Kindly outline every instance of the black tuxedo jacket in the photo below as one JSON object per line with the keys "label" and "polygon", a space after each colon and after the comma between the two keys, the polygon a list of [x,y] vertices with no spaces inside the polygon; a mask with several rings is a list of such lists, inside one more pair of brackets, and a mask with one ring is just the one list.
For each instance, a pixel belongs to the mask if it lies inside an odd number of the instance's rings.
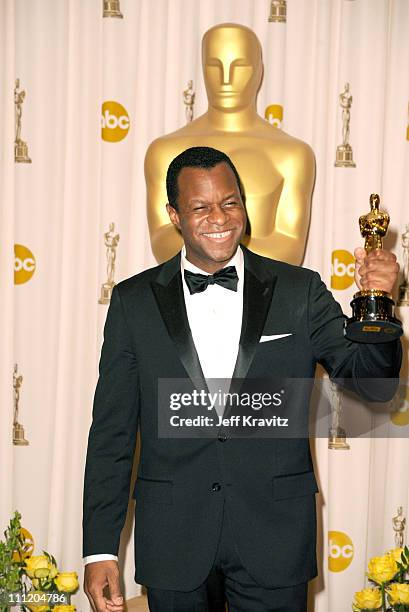
{"label": "black tuxedo jacket", "polygon": [[[261,585],[268,588],[295,585],[316,576],[316,521],[315,494],[318,490],[312,464],[308,439],[266,439],[238,438],[173,439],[157,438],[158,378],[191,378],[192,385],[203,386],[203,375],[187,320],[178,255],[170,260],[120,283],[114,288],[105,326],[98,384],[96,388],[85,470],[83,517],[83,555],[117,552],[128,505],[131,471],[138,427],[141,435],[141,453],[134,495],[136,499],[135,536],[136,581],[151,587],[186,591],[195,589],[207,576],[215,556],[224,502],[228,506],[235,540],[242,562],[252,577]],[[401,358],[401,341],[375,345],[351,343],[343,337],[343,313],[316,272],[261,257],[243,248],[245,270],[242,330],[234,378],[267,378],[272,375],[299,378],[313,378],[317,361],[324,365],[331,377],[351,379],[359,391],[360,379],[398,377]],[[293,334],[274,341],[259,343],[260,335]],[[370,388],[360,390],[373,400],[390,399],[373,396]],[[304,397],[302,408],[308,411],[309,397]]]}

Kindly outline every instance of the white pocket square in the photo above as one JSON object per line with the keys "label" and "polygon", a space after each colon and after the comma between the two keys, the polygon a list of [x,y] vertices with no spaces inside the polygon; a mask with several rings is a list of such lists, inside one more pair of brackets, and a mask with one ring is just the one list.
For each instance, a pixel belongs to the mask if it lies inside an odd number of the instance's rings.
{"label": "white pocket square", "polygon": [[286,334],[267,335],[261,336],[259,342],[267,342],[282,338],[293,335],[291,334],[293,333],[284,333]]}

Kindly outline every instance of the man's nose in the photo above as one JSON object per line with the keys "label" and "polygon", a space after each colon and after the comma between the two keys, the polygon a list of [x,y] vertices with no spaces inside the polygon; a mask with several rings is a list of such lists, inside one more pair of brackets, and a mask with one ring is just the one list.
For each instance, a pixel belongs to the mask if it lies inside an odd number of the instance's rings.
{"label": "man's nose", "polygon": [[221,226],[225,224],[228,218],[228,216],[225,210],[220,206],[216,206],[211,209],[211,210],[207,218],[208,222],[214,225],[216,225]]}

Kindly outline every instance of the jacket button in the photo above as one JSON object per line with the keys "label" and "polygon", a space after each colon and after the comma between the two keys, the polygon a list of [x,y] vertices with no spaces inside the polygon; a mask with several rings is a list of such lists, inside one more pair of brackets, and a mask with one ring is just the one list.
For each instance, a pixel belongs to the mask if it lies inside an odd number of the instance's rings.
{"label": "jacket button", "polygon": [[220,483],[213,483],[212,486],[212,491],[215,492],[219,491],[221,490],[221,486]]}
{"label": "jacket button", "polygon": [[225,442],[227,439],[227,435],[225,433],[221,433],[223,434],[218,435],[218,440],[221,442]]}

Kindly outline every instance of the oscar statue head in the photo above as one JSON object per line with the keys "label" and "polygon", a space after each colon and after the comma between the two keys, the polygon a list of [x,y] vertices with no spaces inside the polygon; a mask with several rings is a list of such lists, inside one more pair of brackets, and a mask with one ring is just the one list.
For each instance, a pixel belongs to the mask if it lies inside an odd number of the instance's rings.
{"label": "oscar statue head", "polygon": [[262,55],[260,42],[254,32],[246,26],[237,24],[225,23],[213,27],[204,34],[202,45],[202,60],[205,84],[210,107],[226,112],[236,112],[255,104],[257,92],[260,86],[262,78]]}

